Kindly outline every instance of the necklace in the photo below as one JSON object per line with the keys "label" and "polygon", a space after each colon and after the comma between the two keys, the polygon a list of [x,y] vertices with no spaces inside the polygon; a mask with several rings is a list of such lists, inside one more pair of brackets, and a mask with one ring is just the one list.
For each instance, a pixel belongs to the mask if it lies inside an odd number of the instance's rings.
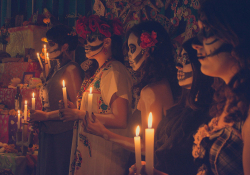
{"label": "necklace", "polygon": [[88,79],[84,79],[84,80],[78,93],[77,98],[78,99],[82,99],[82,95],[93,81],[94,80],[96,76],[100,71],[101,70],[105,67],[106,67],[107,63],[113,58],[111,57],[107,59],[101,67],[97,69],[95,73],[92,77]]}

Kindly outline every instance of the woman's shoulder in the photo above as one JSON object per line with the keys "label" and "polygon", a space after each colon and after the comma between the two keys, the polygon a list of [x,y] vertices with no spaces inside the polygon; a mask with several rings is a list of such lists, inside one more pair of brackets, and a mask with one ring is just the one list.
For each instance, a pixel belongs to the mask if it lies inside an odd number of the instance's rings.
{"label": "woman's shoulder", "polygon": [[164,96],[165,93],[169,91],[171,91],[171,89],[169,84],[167,80],[162,80],[157,82],[156,82],[146,85],[141,91],[141,95],[142,95],[148,92],[153,92],[155,94],[160,94]]}

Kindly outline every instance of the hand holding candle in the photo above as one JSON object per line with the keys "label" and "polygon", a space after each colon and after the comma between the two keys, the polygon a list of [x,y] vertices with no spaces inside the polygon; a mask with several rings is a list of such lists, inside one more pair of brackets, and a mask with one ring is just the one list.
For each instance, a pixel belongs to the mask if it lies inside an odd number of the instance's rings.
{"label": "hand holding candle", "polygon": [[148,127],[149,128],[145,129],[145,151],[146,169],[147,175],[153,175],[154,159],[154,129],[152,127],[152,114],[150,111],[148,119]]}
{"label": "hand holding candle", "polygon": [[62,87],[63,95],[63,102],[64,100],[65,109],[68,108],[67,103],[67,94],[65,85],[65,81],[63,79],[63,89]]}
{"label": "hand holding candle", "polygon": [[135,150],[136,166],[137,170],[137,174],[139,175],[141,170],[141,140],[139,135],[140,129],[139,124],[136,129],[136,136],[134,138]]}
{"label": "hand holding candle", "polygon": [[24,111],[24,122],[28,121],[27,120],[27,100],[25,100]]}
{"label": "hand holding candle", "polygon": [[35,110],[35,100],[34,93],[33,91],[32,104],[32,110]]}
{"label": "hand holding candle", "polygon": [[92,104],[93,96],[92,91],[92,87],[90,87],[90,93],[88,95],[88,111],[90,119],[93,121],[92,118],[92,111],[93,113],[92,108]]}

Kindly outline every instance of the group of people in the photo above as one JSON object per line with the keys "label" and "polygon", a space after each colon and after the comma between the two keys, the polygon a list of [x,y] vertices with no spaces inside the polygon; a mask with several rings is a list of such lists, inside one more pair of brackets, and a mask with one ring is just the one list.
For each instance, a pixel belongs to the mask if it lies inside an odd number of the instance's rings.
{"label": "group of people", "polygon": [[[145,132],[149,112],[153,113],[153,126],[155,130],[154,175],[160,175],[197,174],[201,175],[218,174],[250,174],[250,140],[247,134],[250,130],[250,120],[248,116],[250,97],[250,47],[249,43],[250,39],[250,12],[248,8],[250,4],[247,0],[238,1],[232,0],[201,0],[198,19],[199,31],[197,35],[184,41],[175,59],[173,53],[173,46],[169,35],[162,25],[154,21],[146,21],[135,25],[126,32],[123,44],[123,27],[121,22],[117,19],[110,20],[94,15],[78,18],[76,25],[77,35],[72,34],[70,29],[62,25],[51,28],[47,33],[48,43],[48,51],[53,58],[59,60],[59,64],[51,69],[44,83],[40,94],[44,109],[31,111],[30,122],[39,122],[39,149],[37,171],[37,175],[61,174],[110,175],[123,175],[128,169],[129,153],[134,151],[134,140],[129,126],[133,121],[132,107],[134,104],[141,113],[141,126],[142,154],[145,153]],[[86,56],[89,60],[96,60],[91,64],[87,65],[88,69],[83,73],[80,66],[72,61],[73,52],[76,48],[78,36],[83,39]],[[124,50],[128,56],[130,65],[139,77],[137,83],[133,84],[131,74],[124,65]],[[60,101],[62,98],[61,85],[62,79],[66,82],[68,101],[67,106]],[[129,174],[136,174],[136,166],[132,165],[129,169]],[[93,95],[92,102],[88,99],[91,89]],[[135,93],[139,98],[138,102],[132,100]],[[144,167],[140,170],[142,175],[146,173]],[[92,113],[88,112],[90,103],[92,107]]]}

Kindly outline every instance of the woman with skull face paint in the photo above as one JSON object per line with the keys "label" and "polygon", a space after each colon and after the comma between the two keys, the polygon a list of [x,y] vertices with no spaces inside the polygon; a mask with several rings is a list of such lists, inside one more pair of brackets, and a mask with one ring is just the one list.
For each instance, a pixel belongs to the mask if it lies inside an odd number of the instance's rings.
{"label": "woman with skull face paint", "polygon": [[[143,138],[142,147],[142,151],[144,155],[144,131],[147,126],[147,121],[149,112],[153,112],[153,128],[157,128],[157,126],[160,121],[162,116],[166,114],[166,110],[170,108],[174,103],[174,99],[172,93],[179,88],[176,79],[176,70],[174,67],[174,59],[172,53],[172,45],[169,37],[162,25],[154,21],[147,21],[134,26],[126,33],[127,39],[125,44],[129,58],[130,64],[134,71],[136,71],[141,74],[142,78],[139,84],[138,84],[133,87],[139,91],[140,98],[137,107],[141,112],[141,121],[142,125],[141,129]],[[96,119],[95,123],[89,123],[87,129],[93,133],[111,141],[112,142],[122,146],[130,151],[134,151],[134,139],[129,137],[125,137],[116,133],[114,133],[107,129]]]}
{"label": "woman with skull face paint", "polygon": [[78,36],[71,35],[71,30],[67,26],[59,25],[48,30],[46,34],[48,41],[48,51],[51,60],[57,59],[59,64],[52,68],[47,76],[46,81],[41,88],[40,95],[43,106],[43,111],[35,110],[31,111],[30,122],[39,122],[39,141],[38,164],[36,171],[37,175],[46,175],[50,174],[59,175],[68,174],[68,167],[69,163],[72,139],[73,131],[73,122],[63,123],[58,116],[59,102],[63,97],[62,88],[62,81],[65,80],[67,88],[67,93],[68,99],[75,102],[77,92],[79,91],[82,80],[81,75],[81,69],[79,65],[72,61],[72,56],[73,52],[76,48],[78,41]]}
{"label": "woman with skull face paint", "polygon": [[[192,154],[191,153],[193,141],[193,135],[201,124],[209,120],[208,110],[212,100],[213,89],[211,87],[213,82],[213,78],[203,75],[200,70],[200,64],[197,59],[196,52],[191,46],[191,43],[196,39],[192,38],[184,42],[176,60],[176,67],[178,71],[177,76],[179,84],[182,88],[182,94],[178,103],[167,111],[167,115],[161,120],[157,128],[155,136],[155,159],[154,174],[161,175],[172,174],[176,175],[193,174],[197,171],[197,167],[193,160]],[[133,165],[130,169],[131,175],[136,171]],[[146,174],[143,170],[140,174]]]}
{"label": "woman with skull face paint", "polygon": [[195,47],[200,53],[204,52],[205,56],[198,57],[201,64],[201,71],[208,76],[219,77],[223,82],[214,84],[215,89],[214,104],[210,111],[213,118],[209,124],[204,126],[199,129],[195,136],[195,140],[193,152],[193,156],[197,159],[205,161],[200,168],[198,173],[217,174],[250,174],[250,139],[247,133],[250,133],[250,123],[249,112],[250,98],[249,94],[250,84],[250,48],[249,46],[250,34],[249,30],[250,26],[250,13],[249,9],[250,3],[248,0],[243,0],[239,2],[234,0],[203,0],[199,12],[200,16],[198,22],[200,30],[199,39],[203,42],[203,47]]}
{"label": "woman with skull face paint", "polygon": [[[85,47],[86,57],[89,59],[94,59],[98,62],[98,67],[94,74],[95,75],[85,77],[78,95],[79,109],[64,109],[60,110],[63,122],[76,120],[74,127],[69,174],[88,174],[94,175],[107,174],[111,175],[124,174],[125,170],[125,165],[127,161],[128,155],[127,151],[116,145],[91,133],[88,129],[88,125],[92,124],[96,124],[97,121],[102,123],[111,131],[120,135],[127,136],[128,131],[127,126],[127,121],[131,113],[130,109],[132,98],[131,88],[132,86],[132,78],[126,67],[119,61],[123,59],[122,50],[122,39],[123,29],[122,24],[118,19],[108,20],[95,15],[90,15],[92,16],[79,18],[77,22],[76,28],[79,35],[85,39]],[[86,113],[89,105],[88,98],[91,88],[93,88],[92,109],[94,114],[93,121]],[[105,133],[101,133],[104,138],[106,138]]]}

